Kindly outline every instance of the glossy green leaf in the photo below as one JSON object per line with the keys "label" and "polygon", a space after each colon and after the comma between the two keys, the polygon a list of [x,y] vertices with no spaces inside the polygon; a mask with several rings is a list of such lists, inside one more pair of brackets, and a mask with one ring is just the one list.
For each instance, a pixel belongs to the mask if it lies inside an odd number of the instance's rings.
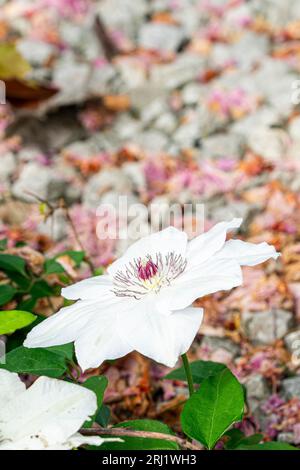
{"label": "glossy green leaf", "polygon": [[[190,363],[193,380],[195,384],[201,384],[205,379],[218,373],[227,367],[223,364],[219,363],[210,361],[204,361],[201,360]],[[186,381],[186,376],[185,371],[183,367],[177,369],[172,371],[164,377],[166,379],[175,380]]]}
{"label": "glossy green leaf", "polygon": [[47,348],[48,351],[53,352],[64,357],[65,359],[70,361],[73,359],[74,355],[74,344],[72,343],[68,343],[63,345],[52,346]]}
{"label": "glossy green leaf", "polygon": [[67,369],[67,364],[65,358],[62,354],[58,354],[46,348],[33,348],[31,349],[21,346],[9,352],[6,356],[6,363],[0,366],[0,368],[3,368],[12,372],[33,374],[38,376],[43,375],[56,378],[61,377]]}
{"label": "glossy green leaf", "polygon": [[96,418],[98,411],[101,407],[103,402],[104,393],[106,388],[108,384],[108,379],[104,376],[95,376],[87,379],[83,384],[84,387],[87,388],[95,393],[97,397],[97,410],[94,415],[90,420],[85,423],[84,427],[89,427],[92,425]]}
{"label": "glossy green leaf", "polygon": [[10,254],[0,253],[0,270],[6,271],[10,271],[18,273],[24,276],[27,276],[25,269],[25,262],[23,258],[13,255]]}
{"label": "glossy green leaf", "polygon": [[193,394],[185,404],[181,417],[182,428],[186,435],[201,442],[201,443],[211,450],[227,429],[234,423],[242,419],[244,407],[244,395],[242,386],[230,371],[226,368],[218,373],[204,380],[201,385],[199,390]]}
{"label": "glossy green leaf", "polygon": [[99,424],[99,425],[103,427],[107,427],[109,423],[110,417],[111,415],[109,406],[102,404],[96,415],[95,422]]}
{"label": "glossy green leaf", "polygon": [[225,446],[224,446],[226,450],[232,450],[237,448],[238,446],[243,445],[252,445],[259,444],[263,439],[263,435],[261,434],[255,434],[246,437],[243,432],[242,432],[238,429],[232,429],[225,433],[225,436],[229,439],[225,442]]}
{"label": "glossy green leaf", "polygon": [[4,305],[8,302],[13,298],[17,291],[15,288],[10,285],[0,285],[0,306]]}
{"label": "glossy green leaf", "polygon": [[57,274],[64,273],[65,271],[62,265],[54,259],[50,259],[45,261],[44,268],[45,274],[52,274],[56,273]]}
{"label": "glossy green leaf", "polygon": [[8,240],[6,237],[5,239],[1,239],[0,242],[0,250],[5,250],[7,248]]}
{"label": "glossy green leaf", "polygon": [[31,313],[26,311],[14,310],[7,311],[0,311],[0,334],[10,334],[14,332],[19,329],[23,328],[31,324],[37,317]]}

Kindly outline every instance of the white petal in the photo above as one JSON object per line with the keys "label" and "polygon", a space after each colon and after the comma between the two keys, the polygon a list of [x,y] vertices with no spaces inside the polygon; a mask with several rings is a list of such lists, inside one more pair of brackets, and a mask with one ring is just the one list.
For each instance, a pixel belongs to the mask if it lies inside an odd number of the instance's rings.
{"label": "white petal", "polygon": [[169,367],[173,367],[176,363],[180,355],[187,351],[196,335],[202,321],[203,314],[203,310],[190,308],[181,311],[173,312],[170,316],[163,315],[156,311],[154,305],[145,302],[128,314],[127,314],[123,324],[119,326],[133,349],[150,358]]}
{"label": "white petal", "polygon": [[221,290],[228,290],[233,288],[242,284],[242,272],[240,266],[235,260],[229,259],[219,259],[213,258],[198,267],[189,268],[189,264],[181,276],[178,277],[170,287],[161,290],[157,297],[157,303],[160,311],[176,310],[185,308],[193,303],[196,299]]}
{"label": "white petal", "polygon": [[258,244],[249,243],[238,240],[230,240],[225,243],[223,248],[217,253],[216,252],[216,257],[222,259],[234,259],[242,266],[246,265],[249,266],[253,266],[261,263],[271,258],[276,259],[280,256],[280,253],[277,253],[274,247],[265,242]]}
{"label": "white petal", "polygon": [[89,301],[79,301],[68,307],[63,308],[57,313],[48,318],[32,329],[29,333],[24,343],[24,346],[30,348],[54,346],[55,345],[65,344],[74,341],[80,334],[85,325],[89,322],[92,317],[102,312],[103,306],[101,302]]}
{"label": "white petal", "polygon": [[44,377],[40,377],[30,388],[15,399],[9,402],[6,407],[0,410],[1,433],[3,438],[17,441],[24,438],[28,438],[33,439],[35,435],[44,442],[46,447],[50,446],[57,443],[63,443],[79,429],[88,418],[94,414],[97,408],[97,401],[95,393],[83,387],[63,381]]}
{"label": "white petal", "polygon": [[236,228],[240,227],[242,220],[241,218],[236,218],[228,222],[221,222],[217,224],[208,231],[195,238],[188,243],[187,252],[187,260],[189,264],[195,266],[206,261],[213,255],[222,248],[225,242],[226,238],[227,232]]}
{"label": "white petal", "polygon": [[25,385],[20,379],[17,374],[4,370],[0,369],[0,409],[6,405],[8,401],[13,399],[24,392],[26,389]]}
{"label": "white petal", "polygon": [[76,433],[68,439],[68,440],[65,444],[66,448],[70,449],[74,449],[79,447],[82,445],[88,445],[99,446],[107,441],[108,442],[123,442],[122,439],[118,438],[103,438],[99,436],[84,436],[79,433]]}
{"label": "white petal", "polygon": [[72,300],[76,300],[80,299],[85,300],[107,300],[113,296],[113,293],[111,292],[112,286],[112,282],[109,276],[105,275],[100,275],[102,276],[97,276],[86,279],[67,287],[63,288],[61,292],[61,295],[66,298]]}
{"label": "white petal", "polygon": [[119,334],[118,326],[119,318],[126,315],[126,310],[130,308],[120,303],[116,306],[112,306],[110,309],[106,308],[106,314],[101,316],[93,321],[83,329],[80,335],[75,342],[75,351],[78,363],[83,370],[100,366],[105,360],[112,359],[116,359],[124,356],[132,351],[123,334]]}
{"label": "white petal", "polygon": [[128,263],[133,261],[134,259],[143,258],[149,255],[155,258],[156,254],[160,253],[163,255],[169,252],[174,252],[185,257],[187,244],[187,234],[173,227],[169,227],[161,231],[150,235],[139,240],[129,247],[123,256],[110,265],[107,271],[113,277],[117,271],[125,267]]}

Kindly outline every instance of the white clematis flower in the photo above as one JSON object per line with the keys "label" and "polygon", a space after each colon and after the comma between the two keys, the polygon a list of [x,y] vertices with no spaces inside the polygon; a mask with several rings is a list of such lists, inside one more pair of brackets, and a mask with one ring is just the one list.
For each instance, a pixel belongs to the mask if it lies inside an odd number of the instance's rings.
{"label": "white clematis flower", "polygon": [[226,241],[226,231],[239,227],[243,219],[234,219],[230,222],[222,222],[215,225],[212,229],[188,242],[187,235],[183,232],[171,227],[143,238],[133,244],[122,257],[109,266],[107,275],[93,277],[62,289],[62,295],[68,299],[79,301],[73,305],[62,309],[55,315],[36,326],[28,335],[24,345],[30,348],[58,345],[74,341],[77,359],[83,370],[99,366],[104,360],[119,358],[134,350],[170,367],[174,366],[179,356],[188,350],[202,322],[203,309],[190,307],[193,301],[202,296],[221,290],[227,290],[242,284],[241,266],[258,264],[270,258],[276,259],[279,255],[274,248],[266,243],[253,244],[235,240]]}
{"label": "white clematis flower", "polygon": [[20,380],[17,374],[0,369],[0,450],[66,450],[76,448],[84,444],[100,446],[105,440],[117,440],[115,439],[103,439],[98,436],[86,437],[77,432],[86,420],[96,412],[97,406],[97,401],[95,393],[81,386],[55,379],[40,377],[26,390],[25,384]]}

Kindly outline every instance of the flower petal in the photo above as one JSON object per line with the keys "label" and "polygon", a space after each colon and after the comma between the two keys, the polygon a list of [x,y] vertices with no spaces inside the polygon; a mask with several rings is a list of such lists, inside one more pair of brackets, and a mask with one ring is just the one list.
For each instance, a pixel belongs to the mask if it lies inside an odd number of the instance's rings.
{"label": "flower petal", "polygon": [[57,313],[48,318],[32,329],[24,342],[24,346],[30,348],[54,346],[56,345],[65,344],[74,341],[80,334],[85,325],[88,323],[93,316],[98,314],[103,310],[103,306],[101,302],[89,301],[79,301],[68,307],[63,308]]}
{"label": "flower petal", "polygon": [[242,220],[241,218],[235,218],[229,222],[221,222],[217,224],[208,231],[195,238],[188,243],[187,252],[187,261],[190,266],[195,266],[206,261],[213,255],[222,248],[225,242],[226,238],[227,232],[236,228],[240,227]]}
{"label": "flower petal", "polygon": [[80,299],[85,300],[107,300],[113,297],[113,293],[111,292],[112,286],[112,282],[109,276],[105,275],[102,275],[89,278],[64,288],[61,291],[61,295],[66,298],[72,300],[76,300]]}
{"label": "flower petal", "polygon": [[234,259],[242,266],[246,265],[249,266],[253,266],[262,263],[270,258],[277,259],[280,253],[276,252],[275,247],[265,242],[259,244],[255,244],[246,242],[239,240],[230,240],[225,243],[223,248],[217,253],[216,252],[216,257],[220,259]]}
{"label": "flower petal", "polygon": [[185,308],[193,303],[196,299],[221,290],[228,290],[233,288],[242,284],[242,272],[238,263],[232,259],[218,259],[214,258],[197,267],[189,268],[189,264],[184,273],[176,279],[171,286],[162,290],[157,297],[157,304],[160,311],[176,310]]}
{"label": "flower petal", "polygon": [[23,393],[26,389],[25,384],[22,382],[17,374],[1,369],[0,372],[0,409],[6,405],[8,401],[13,399]]}
{"label": "flower petal", "polygon": [[95,393],[83,387],[60,380],[44,377],[40,377],[30,388],[15,399],[8,402],[8,404],[0,411],[1,433],[3,438],[15,441],[26,437],[37,436],[48,446],[52,444],[64,442],[77,431],[88,418],[94,414],[97,408],[97,401]]}
{"label": "flower petal", "polygon": [[173,227],[169,227],[161,231],[153,234],[152,234],[137,241],[130,246],[122,257],[117,260],[108,267],[108,273],[113,277],[117,271],[125,267],[128,263],[133,261],[134,259],[143,258],[149,255],[155,258],[156,254],[160,253],[164,255],[170,252],[174,252],[185,257],[187,244],[187,234]]}
{"label": "flower petal", "polygon": [[133,349],[150,358],[169,367],[173,367],[176,363],[180,355],[187,351],[196,335],[202,321],[203,315],[203,309],[191,308],[175,312],[168,316],[160,314],[150,302],[145,302],[128,314],[127,313],[124,323],[119,325],[122,330],[122,334],[126,336],[126,340]]}
{"label": "flower petal", "polygon": [[92,321],[82,330],[80,335],[75,342],[75,351],[78,363],[82,369],[84,371],[90,368],[95,368],[101,365],[105,360],[112,359],[116,359],[126,355],[133,350],[132,349],[122,334],[119,334],[118,327],[119,318],[125,314],[120,307],[120,302],[117,306],[113,306],[107,311],[105,315],[102,315]]}

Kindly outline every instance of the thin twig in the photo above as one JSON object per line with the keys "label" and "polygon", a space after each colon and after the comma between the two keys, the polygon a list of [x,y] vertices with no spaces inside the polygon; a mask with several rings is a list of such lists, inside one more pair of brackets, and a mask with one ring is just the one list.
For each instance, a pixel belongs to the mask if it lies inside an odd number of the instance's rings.
{"label": "thin twig", "polygon": [[99,428],[81,429],[80,433],[87,436],[93,435],[106,436],[130,437],[147,438],[166,440],[177,443],[181,448],[191,450],[198,451],[204,448],[199,445],[194,444],[182,438],[172,435],[165,434],[157,432],[150,432],[134,430],[122,428],[103,428]]}
{"label": "thin twig", "polygon": [[80,248],[85,254],[85,261],[89,266],[92,273],[93,274],[95,270],[95,267],[92,261],[88,255],[86,255],[86,251],[83,245],[77,232],[76,228],[64,199],[60,199],[60,201],[55,205],[51,204],[48,200],[44,199],[32,192],[27,190],[26,193],[34,198],[41,203],[45,204],[48,209],[48,213],[45,217],[45,222],[49,217],[53,217],[55,211],[59,209],[63,209],[65,213],[68,222],[71,228],[75,239]]}

